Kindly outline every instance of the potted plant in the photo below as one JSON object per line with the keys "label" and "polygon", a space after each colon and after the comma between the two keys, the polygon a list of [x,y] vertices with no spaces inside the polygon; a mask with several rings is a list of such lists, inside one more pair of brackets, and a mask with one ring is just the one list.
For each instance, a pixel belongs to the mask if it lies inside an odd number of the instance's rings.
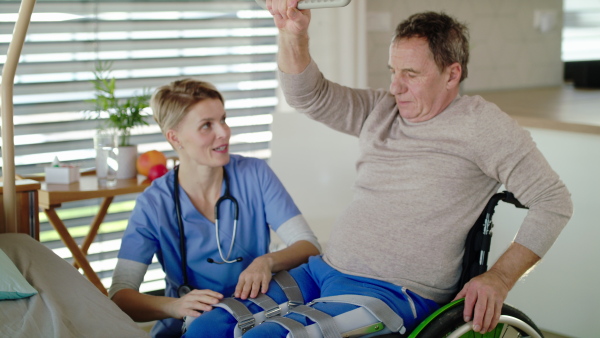
{"label": "potted plant", "polygon": [[115,93],[116,89],[116,80],[112,75],[112,62],[99,62],[95,67],[93,84],[95,92],[95,98],[89,101],[96,106],[91,113],[95,114],[96,119],[102,120],[99,130],[100,133],[110,133],[114,134],[117,141],[117,159],[118,165],[117,178],[132,178],[136,176],[137,146],[130,144],[130,138],[132,129],[137,126],[148,125],[143,110],[149,106],[150,95],[146,89],[141,95],[137,95],[127,98],[118,98]]}

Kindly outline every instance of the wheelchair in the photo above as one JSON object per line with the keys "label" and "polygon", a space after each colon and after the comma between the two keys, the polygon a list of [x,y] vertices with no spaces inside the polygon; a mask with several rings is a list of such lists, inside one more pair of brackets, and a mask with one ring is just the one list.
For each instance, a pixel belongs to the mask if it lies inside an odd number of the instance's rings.
{"label": "wheelchair", "polygon": [[[465,337],[480,337],[484,338],[499,337],[529,337],[542,338],[543,334],[530,318],[522,312],[507,304],[503,304],[499,324],[490,332],[483,334],[472,331],[472,324],[463,322],[464,299],[460,299],[443,306],[427,318],[410,333],[400,334],[396,333],[377,336],[384,338],[435,338],[446,337],[450,338]],[[527,209],[509,192],[505,191],[496,194],[491,197],[482,213],[469,232],[465,244],[465,251],[462,264],[462,271],[459,283],[459,291],[471,279],[487,271],[487,262],[491,241],[492,234],[491,230],[493,226],[492,219],[497,204],[501,201],[512,204],[516,207]],[[371,332],[378,330],[375,326],[383,327],[382,322],[371,326]],[[350,334],[343,337],[352,337]]]}
{"label": "wheelchair", "polygon": [[[482,338],[513,337],[524,337],[543,338],[542,333],[528,316],[508,304],[503,304],[499,324],[490,332],[483,334],[472,331],[472,322],[465,323],[463,319],[464,299],[454,301],[442,307],[428,317],[411,332],[407,332],[400,317],[379,299],[360,295],[343,295],[319,298],[312,301],[305,305],[299,288],[291,275],[284,270],[274,275],[273,279],[278,283],[288,299],[288,303],[278,304],[269,297],[262,294],[250,301],[263,308],[264,312],[251,313],[245,305],[232,298],[223,299],[220,303],[212,306],[225,308],[238,322],[233,336],[242,337],[245,332],[253,328],[256,323],[275,322],[289,330],[288,337],[353,337],[415,338],[466,337]],[[519,208],[526,208],[510,193],[506,191],[493,195],[469,232],[466,239],[461,274],[458,285],[460,291],[469,280],[487,271],[487,263],[491,242],[493,224],[492,219],[497,204],[502,201],[512,204]],[[332,323],[332,317],[311,307],[316,302],[338,302],[359,305],[357,309],[336,316],[340,321]],[[281,313],[295,312],[311,319],[316,323],[305,327],[292,319],[281,317]]]}

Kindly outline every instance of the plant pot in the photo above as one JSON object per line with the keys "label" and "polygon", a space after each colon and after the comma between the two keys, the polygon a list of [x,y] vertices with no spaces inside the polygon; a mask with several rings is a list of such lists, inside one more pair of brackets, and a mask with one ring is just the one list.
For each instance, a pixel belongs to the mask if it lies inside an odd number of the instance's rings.
{"label": "plant pot", "polygon": [[137,170],[136,165],[138,153],[137,150],[137,146],[119,146],[117,149],[117,158],[118,166],[117,175],[117,179],[131,179],[137,177]]}

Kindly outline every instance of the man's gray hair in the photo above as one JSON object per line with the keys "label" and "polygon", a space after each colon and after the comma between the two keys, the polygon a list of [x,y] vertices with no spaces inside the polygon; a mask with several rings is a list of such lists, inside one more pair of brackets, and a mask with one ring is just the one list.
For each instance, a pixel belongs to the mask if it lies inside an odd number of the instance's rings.
{"label": "man's gray hair", "polygon": [[400,40],[398,39],[417,37],[425,38],[428,42],[430,51],[432,52],[435,63],[441,71],[455,62],[460,64],[462,69],[461,82],[467,77],[468,73],[467,65],[469,58],[469,35],[468,28],[463,24],[444,13],[428,12],[414,14],[399,24],[396,29],[393,42]]}

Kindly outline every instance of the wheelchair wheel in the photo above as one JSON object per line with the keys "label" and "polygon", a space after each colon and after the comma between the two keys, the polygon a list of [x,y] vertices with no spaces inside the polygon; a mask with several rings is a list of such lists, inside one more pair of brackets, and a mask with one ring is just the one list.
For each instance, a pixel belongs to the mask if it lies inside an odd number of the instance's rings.
{"label": "wheelchair wheel", "polygon": [[464,323],[463,316],[464,304],[461,304],[449,309],[441,314],[413,337],[420,338],[438,338],[442,337],[453,338],[461,337],[466,338],[516,337],[529,337],[542,338],[543,336],[541,332],[529,317],[517,309],[504,303],[502,310],[500,320],[495,329],[488,333],[484,334],[473,332],[471,323]]}

